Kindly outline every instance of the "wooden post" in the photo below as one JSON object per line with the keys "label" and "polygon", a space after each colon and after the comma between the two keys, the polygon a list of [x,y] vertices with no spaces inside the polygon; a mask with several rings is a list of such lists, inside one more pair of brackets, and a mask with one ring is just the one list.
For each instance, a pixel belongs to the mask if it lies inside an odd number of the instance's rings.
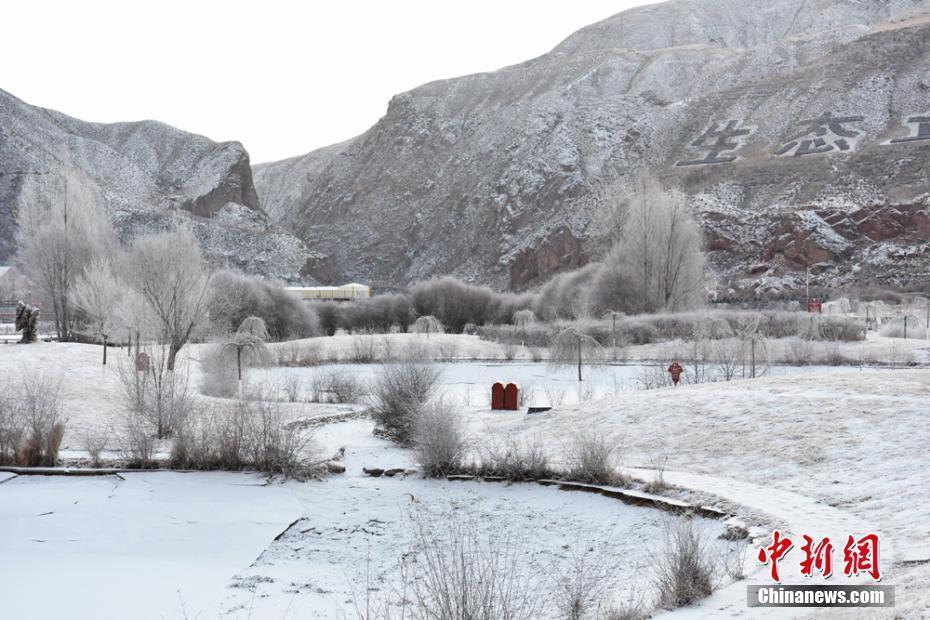
{"label": "wooden post", "polygon": [[237,370],[238,382],[237,386],[238,392],[238,396],[239,400],[242,400],[242,385],[241,362],[241,347],[237,346],[236,348],[237,352]]}
{"label": "wooden post", "polygon": [[617,349],[616,328],[616,315],[615,311],[612,315],[612,340],[613,356],[613,360],[615,363],[617,358],[617,354],[616,347]]}
{"label": "wooden post", "polygon": [[103,337],[103,365],[105,366],[107,363],[107,335],[104,334],[102,337]]}

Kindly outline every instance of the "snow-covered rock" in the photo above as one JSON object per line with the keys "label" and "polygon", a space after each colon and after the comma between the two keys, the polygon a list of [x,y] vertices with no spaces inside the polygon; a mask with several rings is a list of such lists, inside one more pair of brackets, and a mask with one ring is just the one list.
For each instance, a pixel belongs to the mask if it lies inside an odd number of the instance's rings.
{"label": "snow-covered rock", "polygon": [[15,216],[18,206],[28,200],[57,201],[68,195],[101,202],[124,240],[145,231],[164,229],[176,216],[189,220],[209,259],[220,265],[227,264],[253,273],[288,278],[296,277],[307,255],[304,244],[272,222],[259,207],[247,152],[239,142],[218,143],[155,121],[103,124],[84,122],[51,110],[31,106],[0,89],[0,263],[7,262],[15,252]]}

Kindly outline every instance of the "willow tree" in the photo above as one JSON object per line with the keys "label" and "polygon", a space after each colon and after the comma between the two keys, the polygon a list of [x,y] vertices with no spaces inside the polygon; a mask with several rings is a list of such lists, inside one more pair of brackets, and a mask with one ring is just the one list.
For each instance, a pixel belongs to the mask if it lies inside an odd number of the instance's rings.
{"label": "willow tree", "polygon": [[244,353],[255,358],[260,358],[266,353],[265,344],[268,338],[268,332],[264,320],[258,317],[251,316],[243,320],[235,334],[224,344],[224,348],[235,351],[237,368],[237,383],[238,397],[242,399],[242,358]]}
{"label": "willow tree", "polygon": [[536,321],[536,315],[531,309],[523,309],[514,313],[513,318],[513,322],[516,327],[520,329],[521,333],[521,346],[525,346],[526,336],[526,331],[527,327],[533,325]]}
{"label": "willow tree", "polygon": [[577,374],[579,382],[583,380],[582,373],[582,366],[586,363],[590,365],[600,364],[602,360],[602,349],[598,342],[581,328],[572,326],[565,329],[555,336],[550,346],[550,365],[557,367],[577,366]]}
{"label": "willow tree", "polygon": [[442,324],[436,317],[429,315],[421,316],[416,319],[412,327],[412,331],[418,334],[425,333],[428,341],[430,333],[443,333],[444,329]]}

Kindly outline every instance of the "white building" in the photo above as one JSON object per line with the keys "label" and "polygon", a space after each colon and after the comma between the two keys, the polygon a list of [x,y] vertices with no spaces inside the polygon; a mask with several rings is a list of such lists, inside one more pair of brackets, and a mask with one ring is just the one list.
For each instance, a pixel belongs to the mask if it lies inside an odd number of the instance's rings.
{"label": "white building", "polygon": [[302,300],[313,301],[319,300],[350,301],[358,299],[366,299],[371,297],[371,290],[369,286],[358,283],[351,283],[338,286],[320,286],[310,287],[290,286],[285,289]]}

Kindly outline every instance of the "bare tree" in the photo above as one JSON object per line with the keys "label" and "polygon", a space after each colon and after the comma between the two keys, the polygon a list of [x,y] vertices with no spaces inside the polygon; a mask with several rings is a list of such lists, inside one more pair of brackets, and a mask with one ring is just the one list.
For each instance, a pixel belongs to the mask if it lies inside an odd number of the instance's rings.
{"label": "bare tree", "polygon": [[112,229],[107,219],[101,197],[79,192],[65,181],[64,192],[59,199],[51,203],[41,196],[30,196],[17,212],[19,260],[24,272],[39,288],[42,294],[51,304],[57,334],[60,341],[70,338],[75,319],[72,307],[71,292],[77,278],[94,258],[104,255],[113,242]]}
{"label": "bare tree", "polygon": [[103,347],[103,365],[107,364],[107,344],[110,336],[116,330],[123,294],[123,287],[116,277],[107,258],[101,257],[92,261],[76,281],[72,291],[71,298],[76,308],[80,309],[88,322],[92,333],[101,340]]}
{"label": "bare tree", "polygon": [[236,354],[238,389],[238,397],[242,399],[242,356],[244,352],[253,357],[260,358],[266,354],[265,342],[268,338],[268,333],[265,323],[261,318],[252,316],[244,319],[237,331],[223,347],[234,350]]}
{"label": "bare tree", "polygon": [[602,288],[601,297],[606,300],[606,309],[652,312],[661,309],[678,309],[690,306],[698,299],[702,283],[703,254],[700,230],[689,209],[686,199],[683,194],[666,190],[652,177],[643,175],[637,178],[634,193],[630,200],[620,241],[606,256],[599,281]]}
{"label": "bare tree", "polygon": [[550,364],[557,367],[571,366],[577,364],[578,381],[582,381],[582,366],[585,361],[589,364],[601,362],[601,348],[597,341],[579,327],[573,326],[565,329],[556,336],[551,344]]}
{"label": "bare tree", "polygon": [[174,371],[177,354],[198,328],[204,325],[206,318],[207,294],[210,277],[205,270],[200,250],[192,233],[188,230],[181,228],[174,231],[142,237],[135,242],[127,261],[127,282],[141,302],[141,308],[145,315],[144,321],[152,323],[156,338],[169,345],[167,369]]}

